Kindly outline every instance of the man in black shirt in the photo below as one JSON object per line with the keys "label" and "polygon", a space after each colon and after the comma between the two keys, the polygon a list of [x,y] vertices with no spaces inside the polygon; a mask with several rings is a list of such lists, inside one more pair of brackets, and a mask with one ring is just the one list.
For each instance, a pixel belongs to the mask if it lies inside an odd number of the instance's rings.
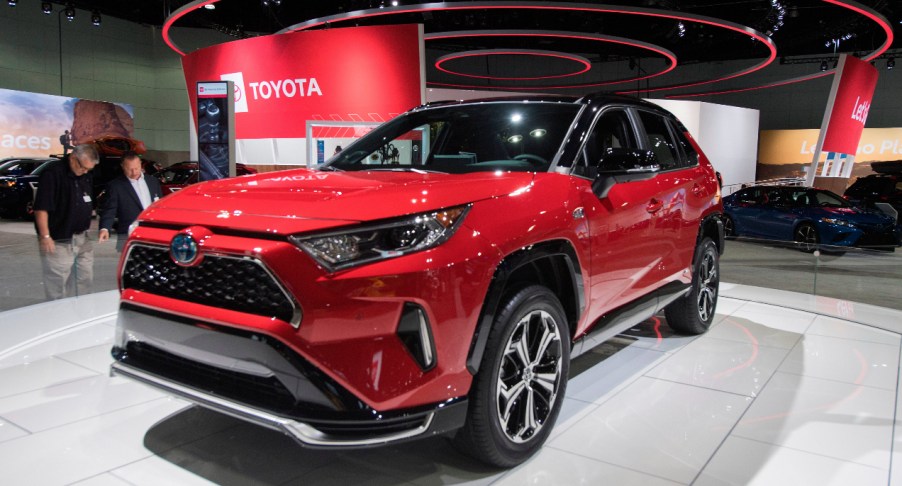
{"label": "man in black shirt", "polygon": [[48,299],[58,299],[66,296],[69,278],[74,278],[77,295],[89,294],[93,279],[93,244],[87,232],[91,224],[93,205],[93,180],[90,172],[99,162],[98,150],[91,144],[77,145],[66,158],[51,165],[41,173],[34,203],[35,226],[38,234],[42,262],[45,293]]}

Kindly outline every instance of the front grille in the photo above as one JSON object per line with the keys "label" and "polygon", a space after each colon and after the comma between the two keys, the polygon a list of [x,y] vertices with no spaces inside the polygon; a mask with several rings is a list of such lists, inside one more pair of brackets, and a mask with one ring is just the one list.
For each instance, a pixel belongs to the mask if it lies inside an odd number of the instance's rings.
{"label": "front grille", "polygon": [[231,395],[235,398],[254,406],[260,406],[277,413],[287,413],[293,411],[297,405],[293,396],[274,376],[260,377],[234,371],[225,370],[174,355],[148,344],[137,342],[132,342],[127,345],[125,362],[131,365],[157,375],[166,377],[177,376],[180,382],[204,391],[227,396]]}
{"label": "front grille", "polygon": [[181,267],[170,259],[168,248],[142,245],[132,245],[123,270],[122,283],[124,289],[133,289],[176,299],[283,320],[297,326],[299,318],[296,307],[279,285],[259,261],[247,258],[207,254],[199,265],[191,267]]}

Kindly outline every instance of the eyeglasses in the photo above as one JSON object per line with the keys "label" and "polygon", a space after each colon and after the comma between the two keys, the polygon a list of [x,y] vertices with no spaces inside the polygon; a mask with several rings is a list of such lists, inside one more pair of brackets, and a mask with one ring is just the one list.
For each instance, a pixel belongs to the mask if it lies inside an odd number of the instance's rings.
{"label": "eyeglasses", "polygon": [[96,166],[96,162],[92,161],[90,163],[89,161],[87,167],[82,161],[79,157],[73,155],[76,161],[79,168],[86,172],[90,171]]}

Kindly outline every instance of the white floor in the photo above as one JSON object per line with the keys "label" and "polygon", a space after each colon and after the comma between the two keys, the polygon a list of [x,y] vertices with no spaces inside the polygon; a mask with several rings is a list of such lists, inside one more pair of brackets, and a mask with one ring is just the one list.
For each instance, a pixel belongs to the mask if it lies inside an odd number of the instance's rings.
{"label": "white floor", "polygon": [[248,484],[419,485],[450,484],[546,485],[612,484],[902,485],[902,474],[891,466],[901,453],[902,429],[897,433],[896,411],[900,396],[900,336],[902,312],[838,300],[723,283],[716,322],[706,335],[695,338],[673,336],[659,320],[652,320],[577,360],[584,370],[571,379],[561,419],[543,450],[526,464],[507,472],[488,469],[455,452],[444,439],[438,438],[372,450],[336,452],[305,450],[283,435],[195,407],[123,378],[108,378],[109,353],[117,302],[112,292],[0,313],[0,485]]}

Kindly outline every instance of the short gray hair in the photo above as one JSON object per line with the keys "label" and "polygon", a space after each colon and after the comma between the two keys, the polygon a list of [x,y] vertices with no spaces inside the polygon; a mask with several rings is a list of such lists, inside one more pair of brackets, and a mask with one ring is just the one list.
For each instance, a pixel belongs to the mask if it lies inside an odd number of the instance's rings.
{"label": "short gray hair", "polygon": [[96,146],[93,144],[80,144],[75,147],[71,153],[75,155],[79,159],[86,157],[95,163],[99,163],[99,155]]}

